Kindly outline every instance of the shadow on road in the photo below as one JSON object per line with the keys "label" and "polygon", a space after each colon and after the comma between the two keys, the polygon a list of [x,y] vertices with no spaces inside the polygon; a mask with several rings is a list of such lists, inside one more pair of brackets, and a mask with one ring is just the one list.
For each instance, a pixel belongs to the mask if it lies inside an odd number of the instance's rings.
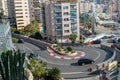
{"label": "shadow on road", "polygon": [[78,63],[71,63],[71,66],[79,66]]}

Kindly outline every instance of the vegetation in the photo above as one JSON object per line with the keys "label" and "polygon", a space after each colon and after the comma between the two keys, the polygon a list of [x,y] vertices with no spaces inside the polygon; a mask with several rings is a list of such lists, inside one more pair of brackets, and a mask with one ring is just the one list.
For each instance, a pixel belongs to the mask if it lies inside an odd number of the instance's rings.
{"label": "vegetation", "polygon": [[71,34],[69,38],[73,44],[74,43],[75,43],[77,36],[78,35],[72,34]]}
{"label": "vegetation", "polygon": [[117,66],[120,67],[120,62],[118,62]]}
{"label": "vegetation", "polygon": [[37,39],[43,39],[39,31],[40,26],[39,25],[37,21],[35,20],[33,20],[33,21],[22,29],[18,30],[17,28],[13,27],[11,27],[11,31],[17,34],[21,34],[24,35]]}
{"label": "vegetation", "polygon": [[[85,27],[89,29],[91,29],[92,25],[91,27],[91,18],[87,13],[86,16],[86,23]],[[80,14],[80,19],[81,23],[84,23],[84,13]]]}
{"label": "vegetation", "polygon": [[17,43],[18,41],[18,39],[16,38],[12,38],[12,42],[14,43]]}
{"label": "vegetation", "polygon": [[47,74],[45,76],[45,80],[62,80],[61,73],[59,69],[55,68],[48,70]]}
{"label": "vegetation", "polygon": [[70,47],[67,47],[66,50],[68,51],[72,51],[74,50]]}
{"label": "vegetation", "polygon": [[5,51],[1,53],[0,60],[1,58],[0,65],[0,71],[2,78],[2,80],[24,80],[24,69],[25,57],[25,53],[21,53],[18,49],[18,51]]}
{"label": "vegetation", "polygon": [[46,68],[44,68],[45,66],[45,64],[33,58],[32,57],[29,61],[29,64],[27,64],[28,70],[29,68],[32,73],[34,77],[34,80],[40,80],[38,79],[43,78],[43,76],[46,72]]}
{"label": "vegetation", "polygon": [[29,68],[32,73],[34,77],[34,80],[40,80],[38,79],[45,80],[61,80],[61,76],[62,77],[59,69],[55,68],[51,69],[47,69],[46,66],[46,64],[44,62],[40,61],[36,60],[38,59],[31,58],[28,64],[27,63],[28,70]]}

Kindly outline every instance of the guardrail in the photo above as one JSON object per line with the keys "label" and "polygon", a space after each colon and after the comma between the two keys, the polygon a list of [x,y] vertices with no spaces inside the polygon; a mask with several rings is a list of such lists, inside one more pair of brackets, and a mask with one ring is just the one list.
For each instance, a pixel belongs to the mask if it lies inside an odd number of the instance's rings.
{"label": "guardrail", "polygon": [[116,50],[107,46],[103,45],[101,45],[101,48],[105,50],[107,50],[113,53],[112,57],[105,61],[96,65],[97,67],[97,69],[102,69],[108,66],[109,62],[110,63],[115,59],[116,55]]}
{"label": "guardrail", "polygon": [[[29,37],[25,37],[25,36],[13,33],[12,32],[12,36],[17,38],[20,39],[21,38],[30,43],[35,45],[44,49],[47,49],[47,46],[51,46],[52,45],[43,41],[37,40]],[[40,45],[39,46],[39,44],[40,44]]]}

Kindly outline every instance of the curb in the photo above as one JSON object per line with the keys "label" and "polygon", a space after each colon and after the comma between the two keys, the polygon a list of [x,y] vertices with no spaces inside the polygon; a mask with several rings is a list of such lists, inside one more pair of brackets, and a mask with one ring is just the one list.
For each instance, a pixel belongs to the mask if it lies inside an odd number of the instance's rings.
{"label": "curb", "polygon": [[84,57],[85,56],[85,52],[79,51],[77,51],[78,54],[76,56],[72,57],[63,56],[59,55],[55,52],[49,48],[47,46],[47,51],[49,52],[50,56],[51,56],[58,59],[64,60],[65,59],[67,60],[74,59],[72,60],[77,59]]}

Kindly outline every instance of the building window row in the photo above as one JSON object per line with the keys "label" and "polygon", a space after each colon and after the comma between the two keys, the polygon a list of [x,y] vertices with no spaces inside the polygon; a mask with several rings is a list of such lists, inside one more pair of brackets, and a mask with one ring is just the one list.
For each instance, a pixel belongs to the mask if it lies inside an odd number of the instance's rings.
{"label": "building window row", "polygon": [[68,30],[64,30],[65,33],[68,33],[70,31]]}
{"label": "building window row", "polygon": [[17,23],[20,24],[25,24],[23,23]]}
{"label": "building window row", "polygon": [[64,21],[69,21],[69,18],[64,18]]}
{"label": "building window row", "polygon": [[16,20],[19,21],[24,21],[22,20]]}
{"label": "building window row", "polygon": [[63,14],[65,15],[69,15],[69,12],[64,12]]}
{"label": "building window row", "polygon": [[16,16],[16,18],[23,18],[23,16]]}
{"label": "building window row", "polygon": [[15,13],[18,14],[24,14],[22,13]]}
{"label": "building window row", "polygon": [[69,27],[69,24],[64,24],[64,27]]}
{"label": "building window row", "polygon": [[16,11],[22,11],[22,9],[16,9]]}
{"label": "building window row", "polygon": [[22,2],[15,2],[15,4],[22,4]]}
{"label": "building window row", "polygon": [[63,9],[69,9],[69,7],[68,6],[64,6]]}
{"label": "building window row", "polygon": [[17,8],[21,7],[23,6],[14,6]]}

